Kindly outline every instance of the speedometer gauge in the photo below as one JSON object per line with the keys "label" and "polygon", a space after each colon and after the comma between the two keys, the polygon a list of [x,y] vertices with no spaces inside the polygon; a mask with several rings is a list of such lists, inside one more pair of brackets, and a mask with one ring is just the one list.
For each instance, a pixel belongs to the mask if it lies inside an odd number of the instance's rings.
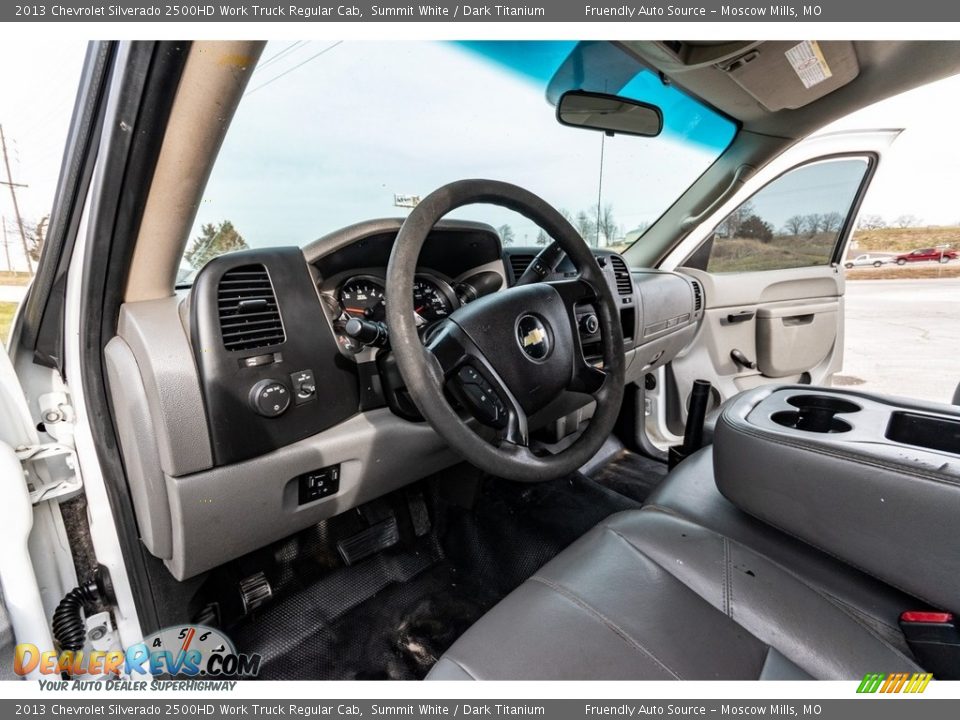
{"label": "speedometer gauge", "polygon": [[384,297],[384,286],[378,280],[368,277],[358,276],[348,280],[340,287],[339,298],[343,311],[352,317],[361,318],[376,321],[381,321],[385,319]]}
{"label": "speedometer gauge", "polygon": [[430,323],[446,317],[453,311],[452,301],[434,282],[425,278],[419,277],[414,280],[414,305],[416,313]]}

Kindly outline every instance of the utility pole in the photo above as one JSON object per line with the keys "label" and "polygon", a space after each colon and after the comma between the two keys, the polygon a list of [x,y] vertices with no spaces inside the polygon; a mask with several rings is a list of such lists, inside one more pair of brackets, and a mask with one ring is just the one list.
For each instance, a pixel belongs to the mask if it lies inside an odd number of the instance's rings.
{"label": "utility pole", "polygon": [[25,185],[13,182],[5,140],[3,132],[2,125],[0,125],[0,145],[2,149],[7,178],[6,182],[0,181],[0,184],[4,184],[9,187],[12,199],[15,216],[19,230],[23,247],[24,254],[30,275],[33,275],[33,267],[28,248],[26,235],[16,196],[16,187],[28,187]]}
{"label": "utility pole", "polygon": [[3,239],[3,243],[6,259],[7,270],[12,274],[12,266],[10,258],[9,245],[5,216],[0,216],[0,222],[2,222]]}

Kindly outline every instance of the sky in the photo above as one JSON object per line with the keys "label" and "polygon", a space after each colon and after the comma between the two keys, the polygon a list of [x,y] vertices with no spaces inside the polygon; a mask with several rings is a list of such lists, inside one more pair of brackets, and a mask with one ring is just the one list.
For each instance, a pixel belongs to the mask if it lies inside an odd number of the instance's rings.
{"label": "sky", "polygon": [[[225,143],[198,217],[198,223],[231,219],[253,245],[301,244],[343,225],[372,217],[403,214],[392,206],[393,193],[425,194],[443,183],[464,177],[491,176],[521,184],[573,213],[596,205],[601,135],[559,126],[531,78],[509,77],[476,55],[447,45],[347,43],[328,48],[331,42],[283,43],[269,45]],[[956,119],[960,114],[960,78],[950,78],[861,110],[825,129],[906,128],[886,157],[864,203],[863,212],[892,219],[901,214],[914,214],[926,224],[960,223],[957,190],[960,185],[960,143],[956,142]],[[28,186],[16,191],[25,222],[34,223],[50,211],[85,47],[81,41],[39,44],[8,38],[0,48],[0,64],[17,70],[0,74],[0,120],[6,137],[14,181]],[[705,168],[710,155],[665,140],[617,137],[606,140],[602,203],[611,203],[624,230],[656,218],[675,196]],[[6,220],[11,261],[16,269],[25,269],[8,188],[0,185],[0,213]],[[459,212],[459,216],[514,224],[519,242],[532,242],[535,231],[507,211],[484,209]],[[7,266],[0,252],[0,270]]]}
{"label": "sky", "polygon": [[[5,138],[14,182],[28,185],[15,190],[22,217],[26,223],[35,223],[49,213],[57,183],[67,131],[71,117],[86,46],[86,42],[62,40],[48,43],[15,39],[8,33],[0,47],[0,65],[4,70],[0,75],[0,120]],[[5,220],[11,263],[15,269],[26,270],[26,264],[16,223],[9,188],[4,184],[0,189],[0,215]],[[0,252],[0,270],[7,270],[5,253]],[[0,181],[7,182],[6,172],[0,158]],[[5,242],[0,226],[0,243]]]}
{"label": "sky", "polygon": [[[565,127],[556,122],[542,79],[508,71],[473,50],[447,43],[388,43],[358,42],[339,45],[316,43],[280,56],[291,43],[270,43],[236,114],[207,187],[194,232],[197,236],[200,224],[229,219],[251,245],[302,244],[345,225],[365,219],[406,214],[393,206],[394,194],[425,195],[445,183],[472,176],[510,181],[529,189],[574,215],[586,209],[596,213],[601,144],[605,142],[602,205],[613,205],[617,220],[626,230],[654,218],[715,159],[716,152],[666,139],[619,136],[604,140],[602,133]],[[518,244],[534,244],[538,230],[530,222],[499,208],[474,206],[454,213],[458,217],[511,225]]]}

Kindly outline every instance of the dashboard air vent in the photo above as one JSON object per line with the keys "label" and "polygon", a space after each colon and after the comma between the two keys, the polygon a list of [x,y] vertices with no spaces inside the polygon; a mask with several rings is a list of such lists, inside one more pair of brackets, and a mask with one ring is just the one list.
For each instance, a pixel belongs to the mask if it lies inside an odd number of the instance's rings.
{"label": "dashboard air vent", "polygon": [[219,322],[224,345],[227,350],[237,351],[277,345],[285,341],[285,334],[274,290],[266,268],[259,263],[234,268],[225,272],[219,282],[217,294]]}
{"label": "dashboard air vent", "polygon": [[524,254],[518,254],[510,253],[509,258],[514,280],[518,280],[533,261],[536,255]]}
{"label": "dashboard air vent", "polygon": [[699,281],[693,279],[692,283],[695,303],[694,306],[694,311],[699,312],[703,306],[703,290]]}
{"label": "dashboard air vent", "polygon": [[628,268],[624,260],[619,255],[611,255],[611,263],[613,268],[616,281],[617,290],[620,295],[629,295],[633,294],[633,282]]}

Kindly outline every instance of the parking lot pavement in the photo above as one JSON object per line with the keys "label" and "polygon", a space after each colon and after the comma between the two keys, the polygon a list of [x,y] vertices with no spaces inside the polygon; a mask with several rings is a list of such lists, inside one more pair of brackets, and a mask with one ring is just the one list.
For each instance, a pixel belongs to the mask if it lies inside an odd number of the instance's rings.
{"label": "parking lot pavement", "polygon": [[960,376],[960,279],[935,280],[888,280],[848,281],[846,287],[846,333],[843,369],[833,384],[874,392],[893,394],[941,402],[950,402]]}

